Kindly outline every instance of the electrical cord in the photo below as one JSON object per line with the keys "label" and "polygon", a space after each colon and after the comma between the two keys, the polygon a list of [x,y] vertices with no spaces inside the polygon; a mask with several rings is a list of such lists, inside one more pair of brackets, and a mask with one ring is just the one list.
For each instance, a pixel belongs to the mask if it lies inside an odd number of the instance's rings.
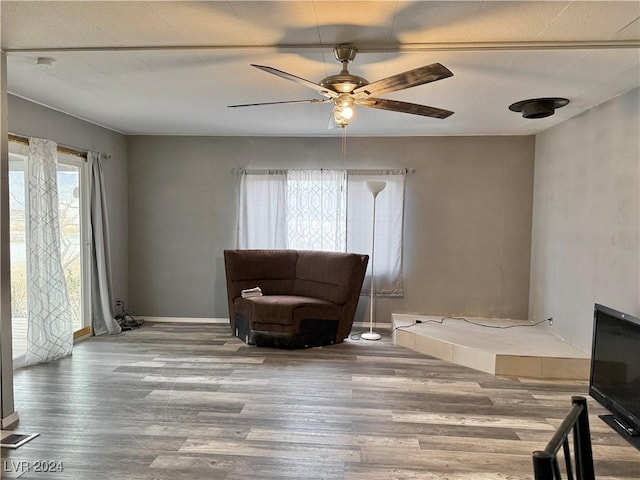
{"label": "electrical cord", "polygon": [[423,323],[422,321],[416,320],[413,323],[409,325],[403,325],[397,326],[387,335],[392,335],[395,331],[399,329],[408,328],[418,324]]}
{"label": "electrical cord", "polygon": [[458,317],[446,316],[438,320],[431,319],[425,320],[416,320],[412,325],[396,327],[394,331],[399,328],[405,328],[413,326],[417,324],[427,323],[431,323],[444,324],[445,320],[449,319],[454,320],[460,320],[470,324],[486,328],[499,329],[506,329],[520,327],[534,327],[538,325],[549,321],[548,319],[542,320],[532,324],[525,324],[503,325],[489,325],[469,320],[463,317]]}
{"label": "electrical cord", "polygon": [[125,303],[121,300],[116,300],[116,308],[120,309],[120,313],[115,316],[115,320],[117,321],[120,326],[122,330],[130,330],[134,328],[139,328],[144,323],[144,319],[135,319],[132,314],[125,309]]}
{"label": "electrical cord", "polygon": [[[415,319],[413,324],[397,326],[390,331],[391,332],[380,334],[384,336],[390,336],[398,330],[412,327],[419,324],[428,323],[444,324],[445,320],[449,319],[454,320],[460,320],[470,324],[486,328],[499,329],[506,329],[520,327],[534,327],[538,325],[550,321],[547,319],[538,321],[538,322],[531,324],[497,325],[489,325],[469,320],[463,317],[455,317],[445,316],[439,320],[429,319],[425,320]],[[357,341],[361,339],[362,332],[359,333],[351,334],[348,339]]]}
{"label": "electrical cord", "polygon": [[[413,323],[414,324],[397,326],[389,332],[382,333],[379,335],[384,336],[391,336],[397,330],[403,328],[407,328],[423,322],[417,320]],[[361,335],[366,332],[364,332],[361,332],[357,333],[352,333],[348,338],[351,340],[357,341],[361,340]]]}

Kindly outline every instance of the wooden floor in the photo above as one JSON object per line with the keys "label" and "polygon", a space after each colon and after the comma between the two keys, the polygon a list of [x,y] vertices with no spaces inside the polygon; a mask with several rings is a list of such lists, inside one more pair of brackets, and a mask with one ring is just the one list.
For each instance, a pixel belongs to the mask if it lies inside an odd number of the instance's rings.
{"label": "wooden floor", "polygon": [[[19,479],[121,480],[178,480],[183,479],[260,480],[413,480],[532,479],[530,453],[544,446],[570,407],[570,395],[587,393],[585,381],[543,381],[494,376],[425,356],[393,344],[387,335],[377,342],[352,340],[332,347],[291,351],[251,347],[230,336],[226,325],[145,324],[141,329],[118,336],[93,338],[76,345],[73,356],[54,363],[15,371],[15,398],[21,421],[15,431],[42,435],[16,450],[2,449],[2,478],[17,478],[19,468],[41,461],[62,462],[63,472],[24,473]],[[640,479],[640,453],[595,416],[605,411],[589,399],[597,479]]]}

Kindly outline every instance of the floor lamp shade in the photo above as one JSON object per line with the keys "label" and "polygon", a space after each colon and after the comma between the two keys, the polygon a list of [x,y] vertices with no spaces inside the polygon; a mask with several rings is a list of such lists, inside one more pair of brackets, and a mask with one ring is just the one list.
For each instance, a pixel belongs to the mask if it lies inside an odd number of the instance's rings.
{"label": "floor lamp shade", "polygon": [[370,302],[370,324],[369,332],[362,333],[361,338],[368,340],[378,340],[382,337],[379,334],[373,331],[375,300],[375,288],[374,283],[375,273],[374,269],[375,263],[375,237],[376,215],[376,199],[378,195],[386,186],[386,182],[382,181],[368,181],[366,182],[368,190],[372,193],[373,199],[372,237],[371,262]]}
{"label": "floor lamp shade", "polygon": [[382,181],[367,181],[366,184],[369,191],[373,194],[374,199],[374,201],[377,196],[386,186],[386,182]]}

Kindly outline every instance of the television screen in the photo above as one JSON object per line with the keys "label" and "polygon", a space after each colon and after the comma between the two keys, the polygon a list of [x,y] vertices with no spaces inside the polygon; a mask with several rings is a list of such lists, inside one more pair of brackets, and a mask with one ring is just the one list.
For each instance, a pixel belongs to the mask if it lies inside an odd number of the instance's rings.
{"label": "television screen", "polygon": [[594,323],[589,394],[612,413],[616,422],[630,435],[640,434],[640,320],[634,317],[596,303],[594,311]]}

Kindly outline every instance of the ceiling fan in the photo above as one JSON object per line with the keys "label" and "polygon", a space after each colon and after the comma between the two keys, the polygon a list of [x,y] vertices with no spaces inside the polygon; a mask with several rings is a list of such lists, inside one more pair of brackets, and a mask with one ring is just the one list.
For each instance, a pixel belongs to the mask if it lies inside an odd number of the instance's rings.
{"label": "ceiling fan", "polygon": [[335,58],[342,63],[342,70],[339,74],[329,76],[316,83],[272,67],[252,64],[252,66],[277,76],[297,83],[319,92],[324,98],[231,105],[229,108],[283,104],[308,103],[334,103],[332,118],[339,127],[346,127],[352,118],[354,105],[443,119],[455,112],[429,106],[377,97],[378,95],[401,90],[453,76],[452,72],[439,63],[430,64],[369,83],[366,79],[349,73],[347,66],[349,62],[354,60],[358,50],[356,46],[345,44],[334,47]]}

